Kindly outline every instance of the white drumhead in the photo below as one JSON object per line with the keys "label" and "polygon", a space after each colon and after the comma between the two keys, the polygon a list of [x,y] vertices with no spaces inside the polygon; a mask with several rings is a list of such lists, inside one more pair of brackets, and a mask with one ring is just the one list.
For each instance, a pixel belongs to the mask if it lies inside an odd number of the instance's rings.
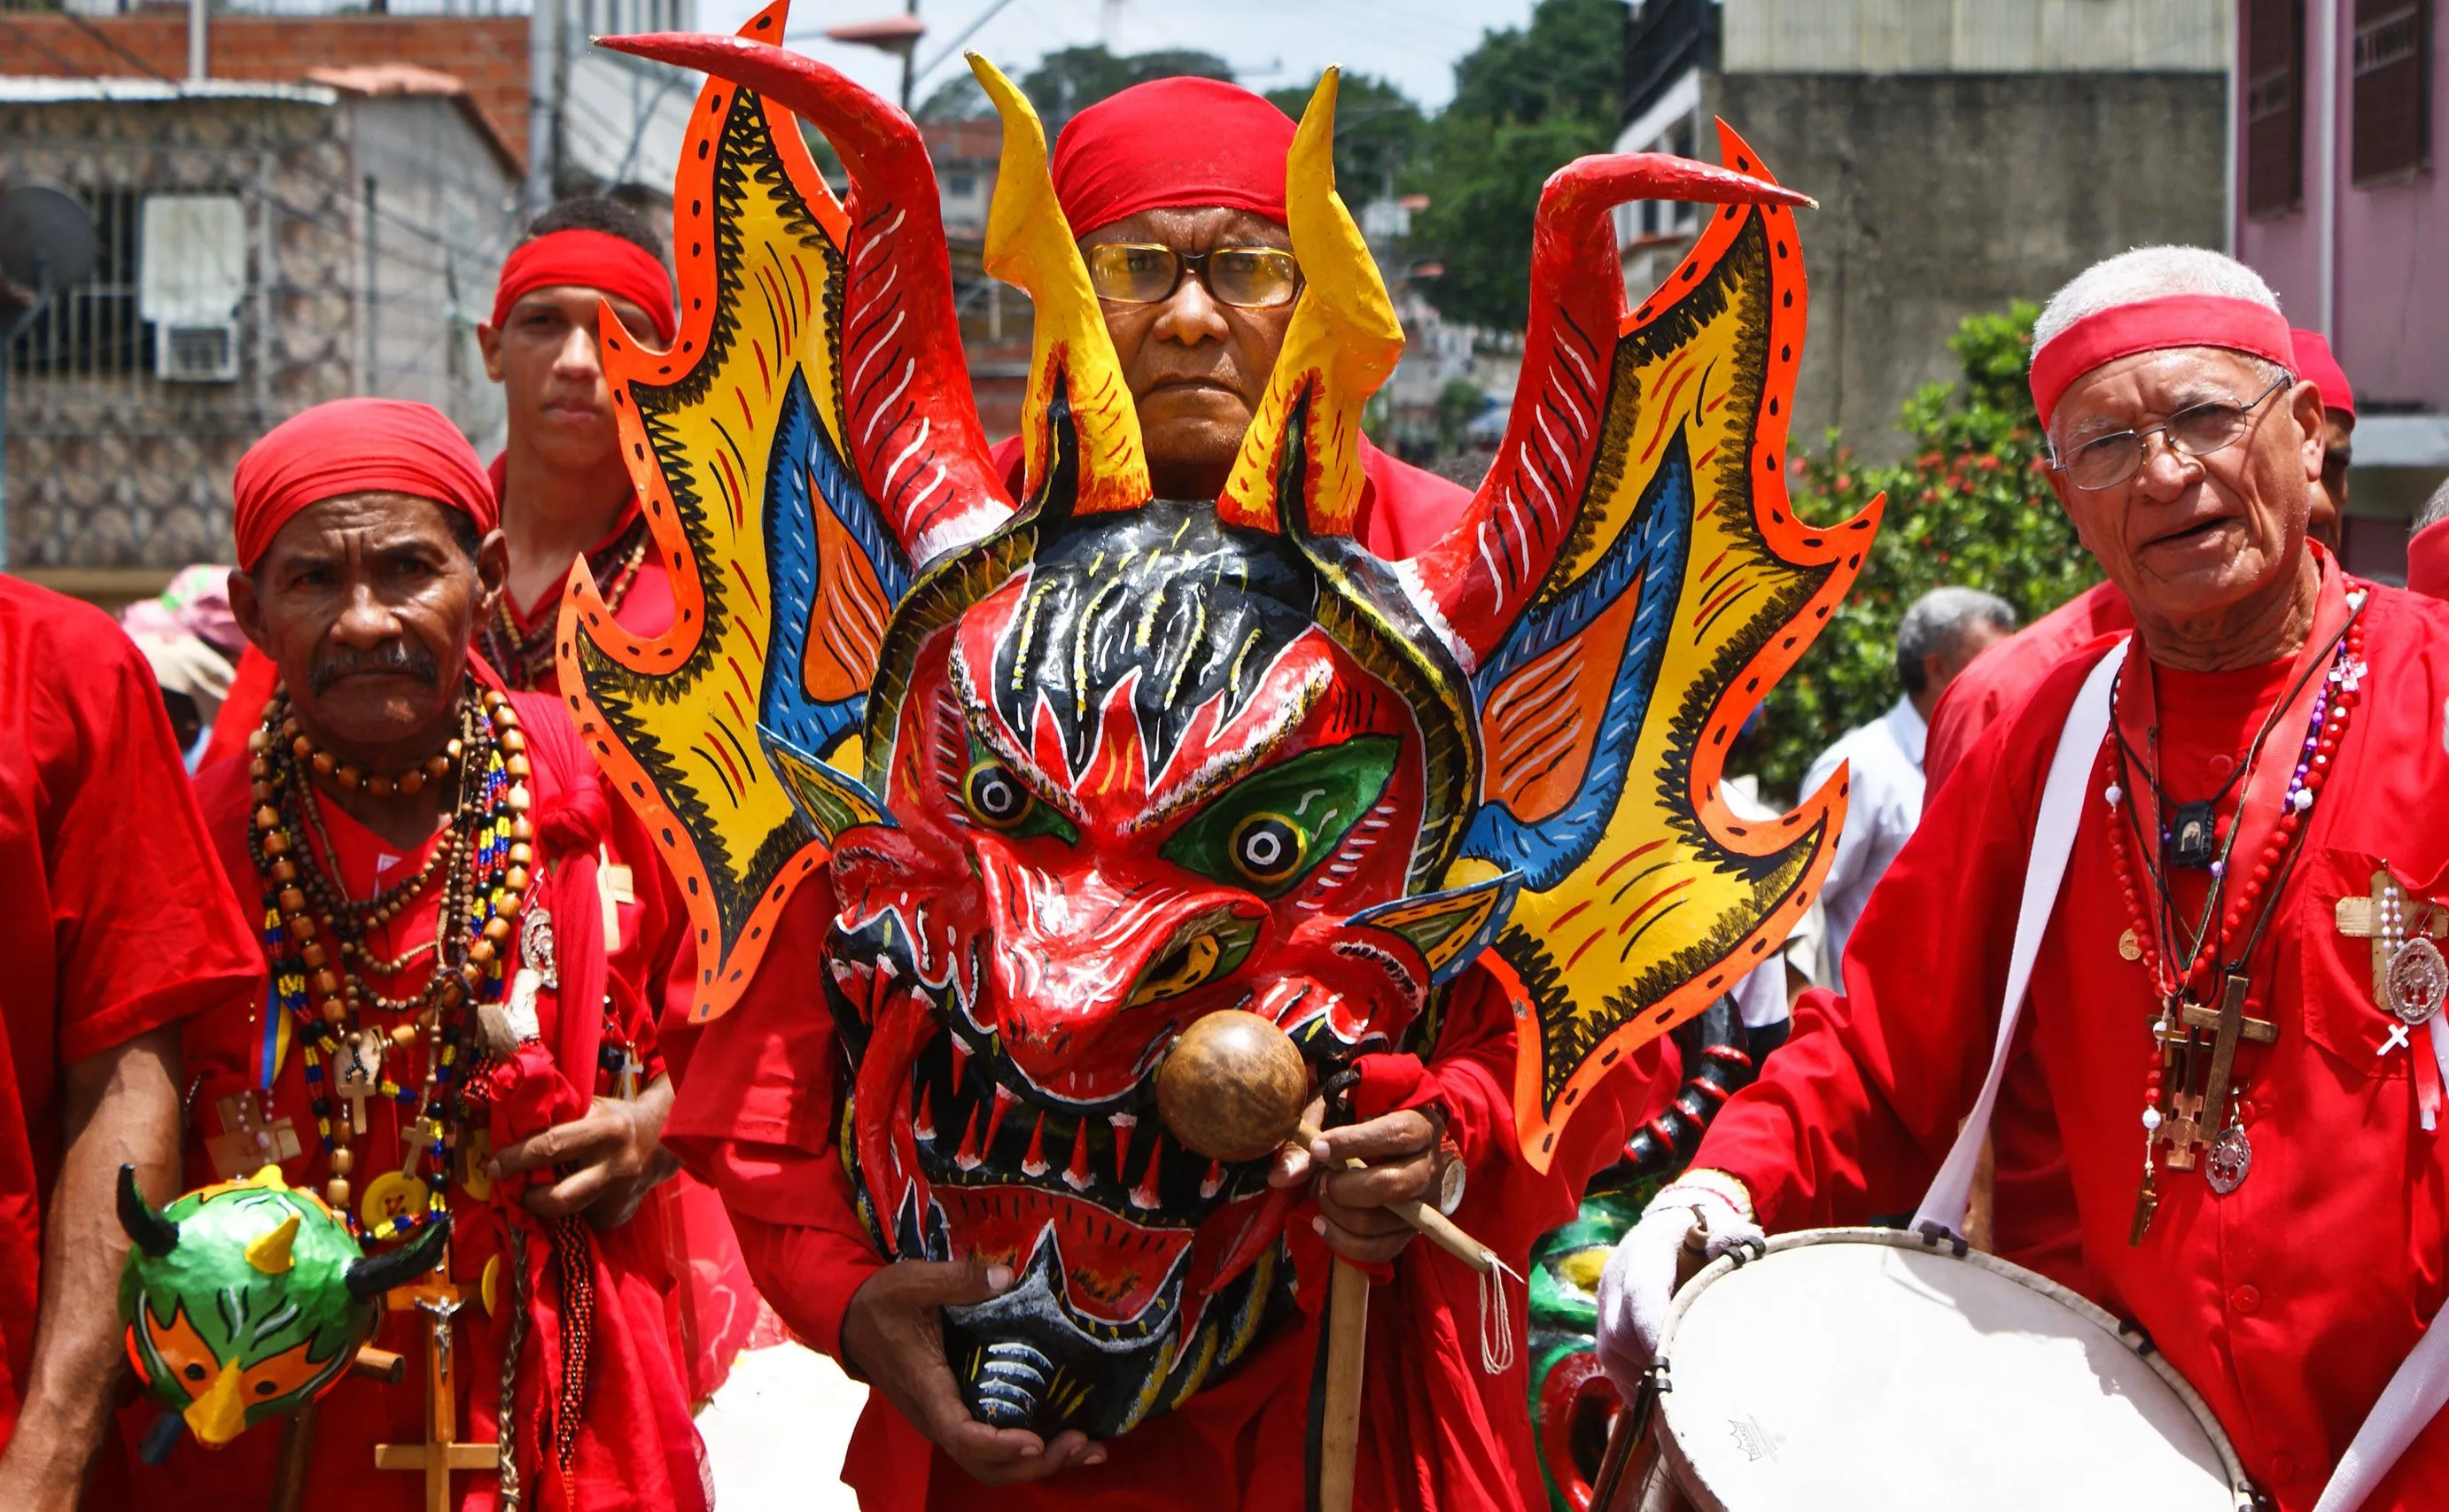
{"label": "white drumhead", "polygon": [[1661,1447],[1695,1497],[1725,1512],[1810,1507],[1821,1512],[1919,1506],[1985,1508],[1987,1512],[2092,1512],[2111,1507],[2150,1507],[2156,1512],[2235,1512],[2244,1477],[2199,1399],[2162,1364],[2121,1341],[2109,1315],[2043,1278],[1977,1253],[1959,1259],[1894,1230],[1833,1230],[1780,1236],[1766,1257],[1739,1267],[1722,1259],[1680,1293],[1659,1351],[1670,1388],[1660,1397]]}

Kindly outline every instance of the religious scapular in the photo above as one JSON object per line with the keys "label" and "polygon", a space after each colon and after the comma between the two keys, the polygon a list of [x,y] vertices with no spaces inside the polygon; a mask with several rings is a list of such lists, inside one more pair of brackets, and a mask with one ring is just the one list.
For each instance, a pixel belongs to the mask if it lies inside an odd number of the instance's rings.
{"label": "religious scapular", "polygon": [[[1513,1110],[1525,1162],[1547,1171],[1577,1105],[1633,1049],[1707,1007],[1774,949],[1815,896],[1843,809],[1834,791],[1768,824],[1736,821],[1716,795],[1726,742],[1830,613],[1864,560],[1875,517],[1808,527],[1786,511],[1779,469],[1803,319],[1792,206],[1730,131],[1727,168],[1653,156],[1585,159],[1551,180],[1541,207],[1526,358],[1512,424],[1487,481],[1444,539],[1410,562],[1381,563],[1354,542],[1362,410],[1400,354],[1401,328],[1333,178],[1335,73],[1321,80],[1289,155],[1289,228],[1304,284],[1273,375],[1220,498],[1153,498],[1137,419],[1025,97],[988,64],[973,61],[1005,131],[985,268],[1030,294],[1035,321],[1018,497],[992,466],[966,381],[933,169],[908,119],[819,63],[752,40],[723,38],[613,38],[606,45],[707,73],[674,196],[684,327],[668,353],[606,337],[616,411],[679,609],[665,637],[626,634],[581,570],[562,619],[563,681],[585,738],[655,834],[693,909],[701,1020],[740,1000],[797,889],[828,869],[827,971],[803,988],[848,1050],[840,1138],[870,1238],[883,1255],[1010,1266],[1010,1292],[944,1312],[945,1353],[973,1414],[993,1424],[1115,1437],[1227,1376],[1316,1295],[1297,1299],[1285,1218],[1303,1194],[1266,1182],[1282,1119],[1234,1152],[1158,1099],[1167,1060],[1194,1023],[1232,1009],[1263,1021],[1248,1054],[1292,1045],[1291,1109],[1370,1051],[1435,1051],[1451,984],[1475,971],[1508,1002],[1520,1050]],[[1660,296],[1626,310],[1610,210],[1641,198],[1723,205]],[[1520,1302],[1486,1256],[1482,1350],[1494,1369],[1513,1348]],[[802,144],[803,119],[839,151],[850,187],[837,202]]]}

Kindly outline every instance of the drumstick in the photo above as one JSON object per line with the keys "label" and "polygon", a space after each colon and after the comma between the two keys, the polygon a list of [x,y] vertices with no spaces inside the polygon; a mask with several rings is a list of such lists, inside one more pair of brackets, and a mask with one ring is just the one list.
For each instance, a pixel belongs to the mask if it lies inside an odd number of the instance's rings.
{"label": "drumstick", "polygon": [[[1646,1380],[1633,1403],[1624,1405],[1610,1424],[1610,1432],[1598,1470],[1592,1482],[1591,1512],[1616,1512],[1620,1491],[1647,1426],[1646,1421],[1656,1388]],[[1680,1292],[1707,1263],[1707,1227],[1697,1212],[1677,1251],[1674,1289]]]}

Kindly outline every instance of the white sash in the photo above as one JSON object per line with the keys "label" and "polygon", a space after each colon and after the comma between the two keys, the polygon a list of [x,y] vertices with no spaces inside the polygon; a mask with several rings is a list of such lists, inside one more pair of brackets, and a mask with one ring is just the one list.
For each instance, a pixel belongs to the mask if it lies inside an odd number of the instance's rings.
{"label": "white sash", "polygon": [[[2110,725],[2112,686],[2130,644],[2122,641],[2096,665],[2079,691],[2059,739],[2044,787],[2033,840],[1994,1056],[1978,1099],[1913,1220],[1913,1231],[1938,1237],[1959,1238],[1974,1174],[2008,1063],[2035,957],[2063,883],[2095,757]],[[2354,1512],[2445,1404],[2449,1404],[2449,1329],[2428,1328],[2366,1417],[2327,1483],[2313,1512]]]}
{"label": "white sash", "polygon": [[1977,1102],[1911,1223],[1914,1232],[1960,1237],[1975,1172],[2011,1053],[2034,961],[2059,893],[2079,823],[2090,776],[2109,728],[2113,679],[2127,654],[2129,641],[2120,641],[2095,665],[2079,691],[2060,736],[2043,790],[2033,840],[1993,1059]]}

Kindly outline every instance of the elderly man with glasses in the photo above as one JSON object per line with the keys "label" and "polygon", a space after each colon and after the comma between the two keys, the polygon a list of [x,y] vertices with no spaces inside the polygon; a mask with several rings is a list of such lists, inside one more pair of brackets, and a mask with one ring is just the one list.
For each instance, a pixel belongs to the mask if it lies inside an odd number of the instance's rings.
{"label": "elderly man with glasses", "polygon": [[[1059,203],[1080,244],[1137,410],[1156,497],[1208,500],[1220,493],[1282,349],[1302,282],[1285,220],[1285,166],[1295,123],[1254,92],[1214,80],[1178,76],[1138,86],[1082,110],[1062,128],[1051,165]],[[1381,452],[1362,440],[1365,484],[1356,533],[1362,544],[1382,557],[1408,557],[1436,540],[1467,505],[1470,490]],[[1020,483],[1022,442],[1015,437],[996,448],[995,459],[1016,491]]]}
{"label": "elderly man with glasses", "polygon": [[[2324,466],[2323,398],[2294,369],[2288,328],[2259,277],[2215,252],[2155,247],[2095,265],[2055,296],[2037,327],[2031,382],[2050,436],[2053,486],[2083,542],[2131,604],[2136,628],[2076,652],[1972,748],[1887,875],[1854,933],[1840,989],[1804,995],[1790,1043],[1718,1118],[1693,1163],[1619,1246],[1601,1286],[1602,1356],[1628,1388],[1646,1365],[1674,1290],[1675,1253],[1698,1211],[1719,1251],[1762,1233],[1852,1223],[1914,1207],[1979,1105],[1996,1147],[1996,1247],[2138,1326],[2201,1394],[2279,1509],[2439,1507],[2449,1495],[2449,1427],[2433,1421],[2449,1361],[2413,1352],[2444,1299],[2449,1136],[2440,1131],[2449,986],[2449,828],[2437,798],[2448,779],[2449,608],[2351,578],[2306,541],[2311,494]],[[2011,949],[2022,915],[2037,924],[2028,999],[2008,1002]]]}

